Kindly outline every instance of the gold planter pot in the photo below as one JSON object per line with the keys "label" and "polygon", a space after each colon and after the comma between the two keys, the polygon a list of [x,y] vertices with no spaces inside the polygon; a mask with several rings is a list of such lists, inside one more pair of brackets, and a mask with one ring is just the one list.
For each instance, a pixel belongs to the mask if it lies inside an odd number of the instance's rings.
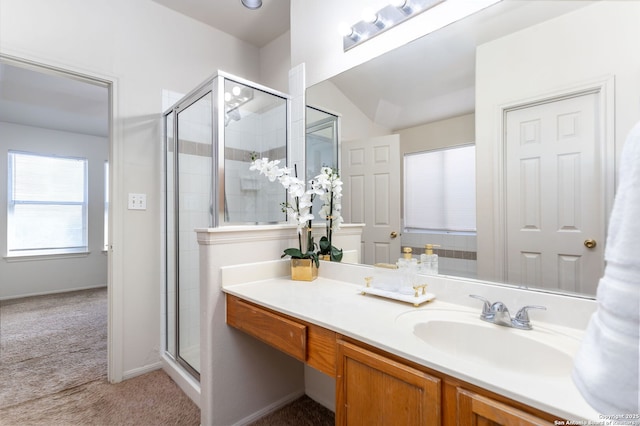
{"label": "gold planter pot", "polygon": [[292,280],[303,281],[312,281],[316,279],[318,275],[318,269],[316,265],[312,259],[291,259],[291,276]]}

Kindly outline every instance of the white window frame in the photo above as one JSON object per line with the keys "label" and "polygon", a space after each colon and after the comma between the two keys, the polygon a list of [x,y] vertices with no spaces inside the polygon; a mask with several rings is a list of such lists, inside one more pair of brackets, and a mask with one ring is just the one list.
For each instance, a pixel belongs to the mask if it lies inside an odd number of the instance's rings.
{"label": "white window frame", "polygon": [[[9,150],[8,155],[7,210],[7,258],[15,258],[39,256],[88,254],[88,159],[79,157],[51,155],[30,152]],[[14,194],[14,183],[15,179],[14,164],[13,158],[15,155],[26,156],[35,156],[53,159],[73,160],[83,162],[84,166],[83,180],[84,179],[83,197],[82,201],[73,201],[25,200],[15,199]],[[13,227],[17,225],[13,224],[16,205],[26,205],[24,204],[39,205],[48,205],[52,206],[61,205],[77,205],[82,207],[82,244],[75,246],[38,247],[28,248],[16,248],[16,243],[12,240],[14,237]]]}
{"label": "white window frame", "polygon": [[[428,170],[422,169],[418,174],[422,175],[418,182],[410,180],[415,178],[411,173],[407,164],[409,157],[451,151],[462,148],[476,147],[472,144],[459,145],[433,150],[404,154],[404,232],[455,233],[465,235],[476,235],[475,214],[475,162],[473,163],[474,167],[468,170],[474,178],[473,184],[472,199],[474,224],[465,226],[459,225],[447,226],[446,222],[438,226],[428,226],[420,221],[421,214],[427,213],[429,209],[442,209],[442,205],[453,200],[444,200],[447,196],[447,174],[451,175],[451,171],[447,172],[444,167],[440,170]],[[440,198],[436,200],[432,200],[428,207],[420,206],[417,200],[418,194],[424,194],[428,196],[430,190],[439,192]],[[437,173],[433,180],[426,177],[429,172]],[[439,181],[442,187],[434,188],[435,183]]]}

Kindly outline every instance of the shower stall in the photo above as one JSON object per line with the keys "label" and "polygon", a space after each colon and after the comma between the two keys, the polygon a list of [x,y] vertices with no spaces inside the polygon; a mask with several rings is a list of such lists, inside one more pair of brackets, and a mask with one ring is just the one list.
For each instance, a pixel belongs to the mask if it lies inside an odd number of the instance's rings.
{"label": "shower stall", "polygon": [[265,157],[286,164],[288,152],[290,101],[289,96],[223,72],[218,72],[181,99],[164,113],[165,171],[166,282],[165,295],[166,332],[164,349],[167,355],[195,378],[199,379],[200,363],[200,318],[198,245],[194,229],[229,225],[279,223],[287,220],[279,205],[286,200],[286,193],[278,182],[271,182],[248,168],[253,158]]}

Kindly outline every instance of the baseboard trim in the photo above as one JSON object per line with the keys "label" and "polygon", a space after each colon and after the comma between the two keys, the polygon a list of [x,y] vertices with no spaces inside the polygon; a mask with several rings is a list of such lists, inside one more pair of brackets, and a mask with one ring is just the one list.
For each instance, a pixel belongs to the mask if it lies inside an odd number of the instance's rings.
{"label": "baseboard trim", "polygon": [[102,288],[106,288],[107,286],[106,284],[97,285],[91,286],[62,289],[50,291],[41,292],[37,292],[25,294],[6,296],[0,297],[0,301],[3,300],[9,300],[30,297],[51,295],[71,292],[78,291],[94,289]]}
{"label": "baseboard trim", "polygon": [[247,425],[277,410],[294,401],[299,398],[305,394],[304,390],[300,390],[289,394],[260,410],[240,420],[231,426],[242,426]]}
{"label": "baseboard trim", "polygon": [[158,362],[141,367],[126,371],[123,374],[123,380],[131,379],[140,375],[148,373],[162,368],[162,364],[159,360]]}
{"label": "baseboard trim", "polygon": [[201,392],[200,387],[200,383],[196,381],[193,377],[182,368],[172,359],[163,353],[161,360],[162,368],[180,388],[200,409]]}

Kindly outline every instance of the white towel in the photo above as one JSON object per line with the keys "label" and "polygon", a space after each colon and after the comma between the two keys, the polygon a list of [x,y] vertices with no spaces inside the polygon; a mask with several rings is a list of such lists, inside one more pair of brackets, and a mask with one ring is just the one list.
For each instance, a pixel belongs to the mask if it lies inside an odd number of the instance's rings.
{"label": "white towel", "polygon": [[640,122],[630,133],[623,148],[618,187],[611,216],[605,251],[606,267],[597,289],[597,309],[590,321],[580,348],[575,358],[572,376],[576,386],[588,403],[596,410],[603,414],[627,414],[640,412],[639,379],[640,357],[639,353],[640,341]]}

